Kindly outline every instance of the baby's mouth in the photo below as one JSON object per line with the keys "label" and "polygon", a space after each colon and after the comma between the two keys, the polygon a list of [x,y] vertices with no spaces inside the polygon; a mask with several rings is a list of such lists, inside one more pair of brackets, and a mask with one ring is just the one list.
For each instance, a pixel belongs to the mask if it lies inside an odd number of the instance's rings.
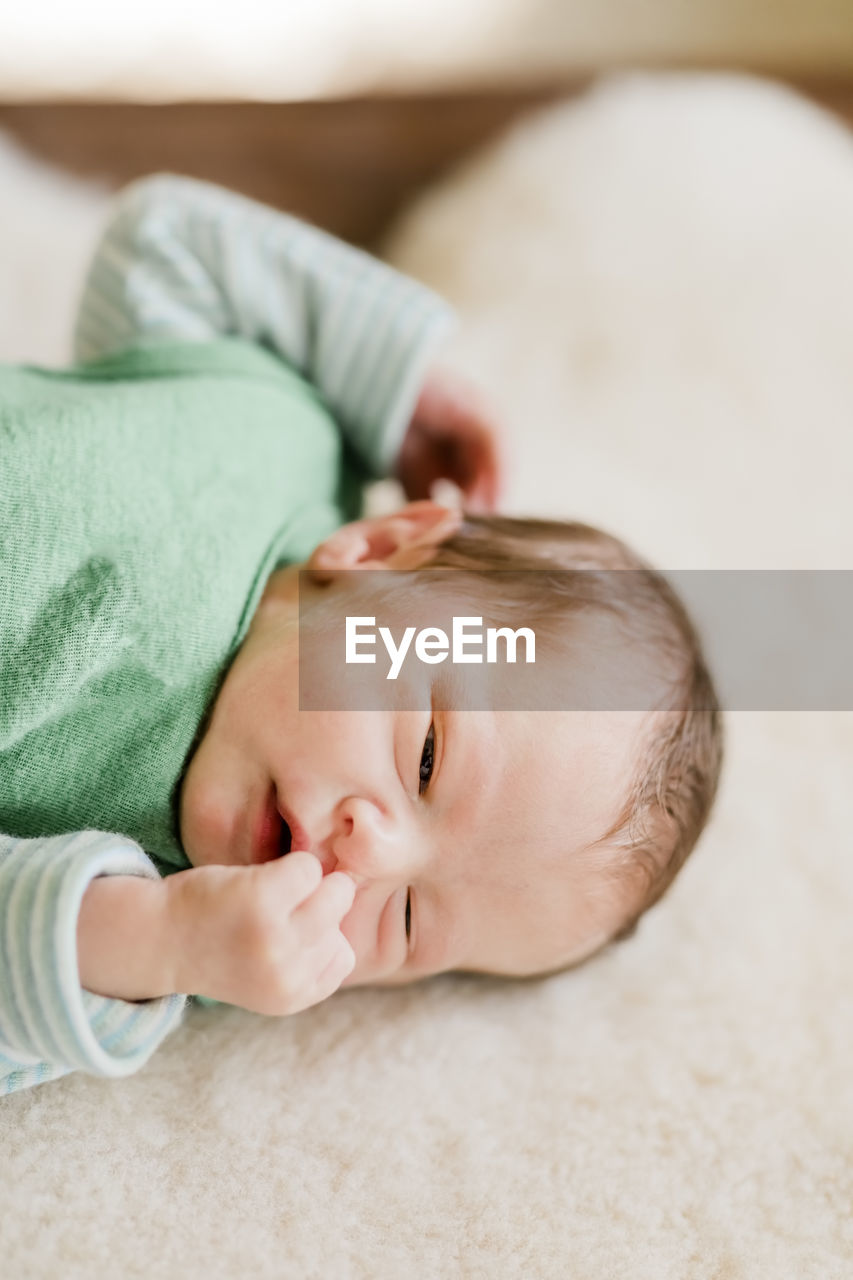
{"label": "baby's mouth", "polygon": [[291,852],[310,849],[311,841],[301,826],[297,817],[285,803],[277,788],[275,795],[276,803],[276,809],[281,822],[278,847],[280,857]]}
{"label": "baby's mouth", "polygon": [[299,830],[292,817],[279,802],[274,783],[270,788],[265,806],[256,819],[250,852],[247,861],[251,863],[263,863],[285,856],[300,846],[298,842]]}
{"label": "baby's mouth", "polygon": [[283,856],[287,854],[291,851],[292,841],[292,835],[291,830],[287,822],[282,818],[281,832],[279,838],[279,856]]}

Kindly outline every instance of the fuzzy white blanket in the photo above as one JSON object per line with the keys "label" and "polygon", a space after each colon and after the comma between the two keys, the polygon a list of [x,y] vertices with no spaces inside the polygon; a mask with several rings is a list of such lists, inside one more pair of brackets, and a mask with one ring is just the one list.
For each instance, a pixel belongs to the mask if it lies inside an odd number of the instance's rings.
{"label": "fuzzy white blanket", "polygon": [[[17,1280],[132,1277],[511,1277],[592,1280],[839,1280],[853,1273],[853,1001],[851,989],[853,715],[742,712],[730,717],[726,775],[714,823],[674,887],[630,940],[575,972],[520,985],[449,977],[403,991],[349,991],[291,1020],[268,1020],[237,1010],[195,1010],[139,1076],[113,1084],[77,1075],[2,1103],[2,1273]],[[664,567],[850,567],[853,392],[853,141],[842,127],[784,91],[736,78],[628,78],[528,120],[417,203],[388,242],[390,258],[447,293],[464,317],[454,359],[483,378],[509,420],[515,456],[511,509],[579,516],[615,529]],[[2,193],[0,357],[61,360],[74,286],[101,213],[101,195],[43,171],[5,147],[0,153]]]}

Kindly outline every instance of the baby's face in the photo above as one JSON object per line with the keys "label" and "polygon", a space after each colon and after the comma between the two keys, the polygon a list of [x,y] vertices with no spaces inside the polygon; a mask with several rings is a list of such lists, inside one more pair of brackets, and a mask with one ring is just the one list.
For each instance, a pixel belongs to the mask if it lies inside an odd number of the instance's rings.
{"label": "baby's face", "polygon": [[356,896],[342,927],[357,960],[345,985],[407,982],[445,971],[465,970],[517,976],[549,971],[583,958],[612,936],[629,913],[626,901],[603,876],[593,848],[615,822],[623,806],[643,716],[635,712],[535,712],[453,709],[445,667],[424,667],[416,678],[445,683],[431,710],[299,711],[296,570],[284,569],[273,576],[247,636],[223,684],[205,732],[186,773],[180,799],[181,837],[191,863],[249,865],[275,855],[263,842],[264,816],[275,804],[290,825],[294,848],[309,848],[322,862],[324,873],[343,869],[356,880]]}

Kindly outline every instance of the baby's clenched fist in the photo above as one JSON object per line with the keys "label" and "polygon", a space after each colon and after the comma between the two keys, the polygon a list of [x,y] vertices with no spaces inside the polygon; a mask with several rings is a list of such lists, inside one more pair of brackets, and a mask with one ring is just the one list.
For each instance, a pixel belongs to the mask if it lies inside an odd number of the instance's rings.
{"label": "baby's clenched fist", "polygon": [[355,884],[347,874],[336,871],[323,878],[321,862],[310,852],[298,851],[267,863],[244,867],[210,865],[189,869],[167,879],[176,946],[175,989],[237,1005],[257,1013],[278,1016],[298,1012],[331,996],[356,965],[354,953],[339,926],[353,904]]}

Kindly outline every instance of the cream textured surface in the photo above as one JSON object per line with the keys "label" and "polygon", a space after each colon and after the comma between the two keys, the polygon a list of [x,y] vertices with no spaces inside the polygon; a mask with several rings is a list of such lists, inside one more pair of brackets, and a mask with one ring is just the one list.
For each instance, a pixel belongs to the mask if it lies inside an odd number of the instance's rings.
{"label": "cream textured surface", "polygon": [[[510,1277],[597,1280],[839,1280],[853,1273],[853,1002],[851,988],[853,715],[740,714],[730,717],[727,774],[714,824],[673,890],[630,940],[576,972],[522,985],[446,977],[418,990],[348,992],[288,1022],[232,1011],[195,1010],[139,1076],[113,1084],[78,1075],[4,1101],[0,1114],[3,1274],[18,1280],[131,1277]],[[853,453],[853,141],[839,126],[779,90],[739,80],[670,78],[621,81],[528,121],[418,204],[388,245],[393,260],[447,292],[464,317],[453,360],[481,375],[505,410],[516,450],[510,507],[589,517],[626,535],[655,560],[668,566],[844,567],[853,559],[849,498]],[[54,321],[66,312],[80,255],[94,228],[99,196],[58,184],[4,151],[1,354],[60,359]],[[69,269],[47,283],[37,267],[64,246]]]}

